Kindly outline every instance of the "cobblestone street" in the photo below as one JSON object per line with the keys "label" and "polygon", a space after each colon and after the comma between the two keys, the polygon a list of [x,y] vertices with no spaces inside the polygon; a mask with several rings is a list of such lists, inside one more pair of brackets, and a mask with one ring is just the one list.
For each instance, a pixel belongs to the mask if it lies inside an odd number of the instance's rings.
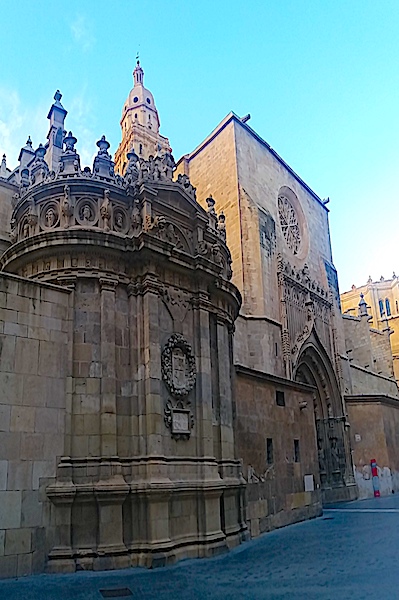
{"label": "cobblestone street", "polygon": [[99,590],[125,590],[124,595],[110,597],[140,599],[177,600],[181,598],[196,599],[300,599],[313,600],[329,599],[350,600],[399,599],[399,495],[377,499],[359,501],[329,507],[320,518],[284,528],[265,535],[215,559],[186,561],[170,567],[153,570],[138,569],[103,573],[78,573],[73,575],[55,576],[43,575],[15,580],[0,581],[0,600],[52,600],[56,599],[91,600],[104,598]]}

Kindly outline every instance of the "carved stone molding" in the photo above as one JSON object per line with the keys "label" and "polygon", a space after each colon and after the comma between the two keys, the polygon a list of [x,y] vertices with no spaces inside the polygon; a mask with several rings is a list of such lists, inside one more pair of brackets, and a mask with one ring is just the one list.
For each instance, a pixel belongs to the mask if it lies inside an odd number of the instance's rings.
{"label": "carved stone molding", "polygon": [[163,349],[161,359],[162,377],[169,391],[176,399],[180,399],[188,395],[195,385],[196,377],[196,373],[195,358],[193,354],[191,346],[181,334],[176,333],[171,336]]}
{"label": "carved stone molding", "polygon": [[302,286],[308,290],[324,299],[328,302],[329,300],[329,292],[320,283],[309,276],[309,268],[306,263],[303,268],[299,269],[292,265],[279,254],[277,257],[277,271],[283,275],[284,279],[288,279]]}
{"label": "carved stone molding", "polygon": [[314,328],[327,353],[332,356],[332,304],[329,291],[309,276],[309,270],[306,264],[301,270],[295,267],[278,255],[278,263],[277,267],[282,327],[282,338],[283,358],[287,377],[291,377],[302,347],[305,342],[310,335]]}

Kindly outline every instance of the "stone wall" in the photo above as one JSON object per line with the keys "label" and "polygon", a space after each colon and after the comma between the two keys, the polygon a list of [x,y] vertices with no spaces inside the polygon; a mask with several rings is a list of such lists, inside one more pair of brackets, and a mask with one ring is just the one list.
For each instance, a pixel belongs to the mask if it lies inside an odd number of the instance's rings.
{"label": "stone wall", "polygon": [[178,163],[175,176],[181,173],[187,174],[197,191],[197,199],[204,208],[206,208],[205,200],[211,193],[215,200],[217,212],[224,212],[228,226],[226,230],[227,235],[226,239],[233,261],[233,275],[232,282],[237,286],[241,293],[244,287],[244,278],[242,262],[242,241],[240,215],[240,209],[238,203],[238,188],[234,128],[230,122],[217,136],[212,139],[212,143],[204,145],[196,155],[194,160],[187,161],[185,157]]}
{"label": "stone wall", "polygon": [[372,329],[370,331],[370,339],[373,355],[375,370],[379,373],[383,373],[393,377],[393,362],[389,332]]}
{"label": "stone wall", "polygon": [[393,363],[389,336],[387,332],[370,328],[370,317],[365,316],[359,317],[343,314],[342,319],[344,327],[346,349],[350,362],[358,366],[369,370],[377,374],[382,374],[389,377],[393,376]]}
{"label": "stone wall", "polygon": [[257,317],[240,315],[236,322],[236,329],[234,337],[234,358],[235,364],[245,366],[256,370],[274,374],[283,377],[284,375],[284,366],[282,358],[281,324],[264,317]]}
{"label": "stone wall", "polygon": [[353,452],[353,460],[360,497],[373,497],[373,490],[370,462],[373,458],[377,461],[381,495],[387,495],[393,491],[399,492],[399,400],[380,396],[362,396],[347,398],[347,408],[351,429],[351,441]]}
{"label": "stone wall", "polygon": [[[243,296],[241,314],[259,317],[257,322],[258,334],[264,340],[270,336],[270,322],[281,323],[281,309],[277,263],[279,254],[296,269],[301,270],[306,266],[308,276],[326,289],[331,288],[334,307],[332,313],[335,351],[344,353],[344,338],[339,311],[339,294],[336,274],[332,261],[328,216],[328,210],[310,189],[254,131],[230,113],[198,148],[178,162],[177,173],[186,172],[196,189],[200,203],[211,193],[215,196],[217,212],[223,211],[226,217],[227,240],[232,256],[233,280]],[[301,236],[300,250],[293,253],[285,240],[279,218],[278,199],[280,191],[288,189],[298,219]],[[256,368],[266,372],[281,374],[277,365],[281,366],[281,361],[274,361],[275,343],[270,354],[262,344],[261,353],[256,359]],[[255,354],[247,346],[248,356],[243,356],[244,344],[239,333],[235,340],[236,352],[241,364],[253,364]]]}
{"label": "stone wall", "polygon": [[[309,275],[323,284],[327,284],[326,270],[324,260],[332,262],[329,234],[328,211],[293,174],[264,142],[260,143],[259,138],[250,129],[235,121],[235,142],[236,146],[242,221],[247,224],[249,235],[243,244],[245,277],[245,281],[256,287],[255,281],[260,271],[262,275],[262,287],[252,294],[263,297],[263,313],[272,319],[279,320],[280,310],[277,293],[276,254],[280,253],[297,267],[302,268],[305,261],[309,268]],[[296,199],[294,208],[299,221],[302,241],[299,252],[294,256],[284,239],[278,213],[278,197],[280,191],[284,186],[292,191]],[[253,221],[258,223],[259,235],[250,234]],[[254,262],[254,247],[260,251],[260,263]],[[256,314],[255,310],[249,313]]]}
{"label": "stone wall", "polygon": [[398,389],[394,379],[369,371],[369,370],[352,363],[350,366],[350,377],[352,393],[353,395],[366,394],[387,395],[393,397],[398,397]]}
{"label": "stone wall", "polygon": [[0,577],[15,577],[42,570],[52,535],[51,529],[45,530],[50,518],[50,504],[46,497],[45,488],[49,478],[55,477],[57,460],[64,452],[65,417],[67,405],[67,374],[69,367],[67,347],[70,314],[69,309],[70,293],[58,287],[24,280],[20,277],[0,273],[0,530]]}
{"label": "stone wall", "polygon": [[[319,487],[318,465],[313,407],[313,390],[310,386],[288,383],[282,379],[269,379],[262,374],[238,367],[236,379],[236,431],[237,453],[243,460],[243,473],[248,482],[247,491],[247,520],[253,537],[276,527],[321,514],[321,497]],[[276,391],[284,394],[284,406],[277,404]],[[314,490],[305,486],[305,475],[314,485]],[[299,442],[295,457],[295,440]]]}

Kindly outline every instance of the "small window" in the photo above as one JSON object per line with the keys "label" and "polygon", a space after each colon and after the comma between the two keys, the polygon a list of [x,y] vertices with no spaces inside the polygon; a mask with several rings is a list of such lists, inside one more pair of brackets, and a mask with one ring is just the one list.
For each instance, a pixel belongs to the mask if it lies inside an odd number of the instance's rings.
{"label": "small window", "polygon": [[284,391],[276,390],[276,404],[279,406],[285,406],[285,395]]}
{"label": "small window", "polygon": [[276,341],[275,346],[275,355],[277,358],[278,354],[278,345]]}
{"label": "small window", "polygon": [[388,298],[386,298],[385,301],[386,312],[386,316],[391,316],[391,313],[390,302]]}
{"label": "small window", "polygon": [[382,317],[384,314],[384,304],[382,300],[379,300],[379,306],[380,316]]}
{"label": "small window", "polygon": [[399,312],[398,305],[398,301],[397,300],[395,301],[396,313],[398,313]]}
{"label": "small window", "polygon": [[142,154],[143,152],[143,147],[141,143],[139,145],[139,154]]}
{"label": "small window", "polygon": [[294,461],[295,463],[299,463],[300,461],[300,454],[299,441],[298,439],[294,439]]}
{"label": "small window", "polygon": [[146,100],[148,104],[151,104],[151,102],[150,98],[147,98]]}
{"label": "small window", "polygon": [[138,117],[138,115],[136,112],[134,116],[135,116],[135,119],[139,118]]}
{"label": "small window", "polygon": [[136,103],[138,102],[138,98],[136,95],[133,100],[134,100],[135,104]]}
{"label": "small window", "polygon": [[267,464],[273,464],[274,460],[273,451],[273,439],[271,438],[267,438],[266,449],[266,456]]}

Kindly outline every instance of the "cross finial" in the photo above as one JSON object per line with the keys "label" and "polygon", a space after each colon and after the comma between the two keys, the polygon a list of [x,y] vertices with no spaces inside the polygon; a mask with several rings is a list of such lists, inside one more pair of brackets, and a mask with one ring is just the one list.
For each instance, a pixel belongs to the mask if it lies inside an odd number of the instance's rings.
{"label": "cross finial", "polygon": [[140,64],[139,57],[139,51],[138,49],[136,56],[136,60],[138,65]]}

